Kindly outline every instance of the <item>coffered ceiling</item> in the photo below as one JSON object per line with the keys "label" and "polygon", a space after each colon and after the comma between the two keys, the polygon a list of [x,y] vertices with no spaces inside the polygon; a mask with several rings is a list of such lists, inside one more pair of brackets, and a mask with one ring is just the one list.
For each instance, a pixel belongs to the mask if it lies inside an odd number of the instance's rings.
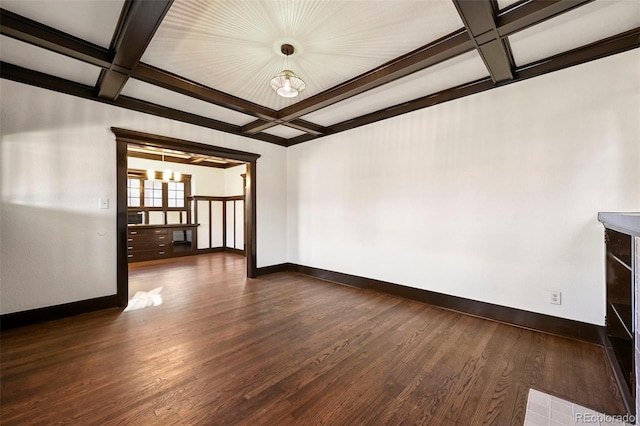
{"label": "coffered ceiling", "polygon": [[[93,100],[285,146],[305,142],[395,116],[639,47],[640,43],[640,0],[375,0],[337,1],[317,0],[224,0],[123,0],[27,1],[1,0],[0,77]],[[269,87],[269,81],[286,66],[306,81],[306,89],[296,98],[281,98]],[[279,49],[284,42],[293,45],[296,51],[287,59]]]}

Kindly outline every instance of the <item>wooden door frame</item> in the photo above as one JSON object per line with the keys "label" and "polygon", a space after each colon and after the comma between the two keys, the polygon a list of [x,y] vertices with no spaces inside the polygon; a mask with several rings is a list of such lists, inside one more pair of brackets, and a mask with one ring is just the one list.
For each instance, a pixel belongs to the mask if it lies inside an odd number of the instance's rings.
{"label": "wooden door frame", "polygon": [[117,179],[117,299],[118,306],[127,306],[128,298],[127,222],[127,145],[131,143],[176,150],[231,159],[246,162],[246,171],[245,224],[247,232],[245,232],[245,251],[248,279],[257,277],[256,208],[256,163],[260,155],[252,153],[185,140],[119,128],[111,127],[111,131],[116,135]]}

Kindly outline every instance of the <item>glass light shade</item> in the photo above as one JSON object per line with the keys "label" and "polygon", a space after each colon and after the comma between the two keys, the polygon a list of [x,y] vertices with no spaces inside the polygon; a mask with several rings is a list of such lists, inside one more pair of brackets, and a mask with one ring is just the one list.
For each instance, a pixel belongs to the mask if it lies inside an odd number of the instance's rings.
{"label": "glass light shade", "polygon": [[270,85],[276,92],[280,96],[289,98],[297,96],[300,92],[304,90],[306,86],[303,80],[290,70],[284,70],[271,80]]}
{"label": "glass light shade", "polygon": [[163,180],[167,182],[171,180],[173,174],[171,170],[169,169],[165,169],[163,173]]}
{"label": "glass light shade", "polygon": [[176,172],[173,173],[174,179],[174,181],[181,181],[181,173],[176,171]]}
{"label": "glass light shade", "polygon": [[153,169],[148,169],[146,172],[147,180],[154,181],[155,179],[155,170]]}

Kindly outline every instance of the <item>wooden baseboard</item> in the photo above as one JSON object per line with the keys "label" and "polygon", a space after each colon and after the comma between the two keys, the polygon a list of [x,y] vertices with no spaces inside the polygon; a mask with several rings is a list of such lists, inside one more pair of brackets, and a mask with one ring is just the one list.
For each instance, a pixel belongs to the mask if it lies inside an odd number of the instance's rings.
{"label": "wooden baseboard", "polygon": [[257,276],[261,276],[274,273],[281,272],[286,272],[292,270],[290,269],[292,265],[293,264],[287,263],[282,263],[284,264],[280,264],[263,267],[260,267],[256,269]]}
{"label": "wooden baseboard", "polygon": [[358,288],[369,289],[399,296],[478,317],[546,333],[602,345],[604,341],[604,327],[596,325],[513,308],[435,292],[363,277],[311,267],[289,263],[285,263],[266,267],[258,268],[258,275],[287,271],[294,272],[329,281]]}
{"label": "wooden baseboard", "polygon": [[0,315],[0,329],[5,330],[43,322],[50,321],[99,310],[104,309],[117,307],[117,295],[107,296],[41,308]]}

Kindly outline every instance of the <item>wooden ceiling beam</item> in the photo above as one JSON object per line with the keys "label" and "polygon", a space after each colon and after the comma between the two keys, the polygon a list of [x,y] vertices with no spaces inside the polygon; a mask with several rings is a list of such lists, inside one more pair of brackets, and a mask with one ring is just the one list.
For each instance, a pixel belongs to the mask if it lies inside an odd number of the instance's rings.
{"label": "wooden ceiling beam", "polygon": [[[489,32],[473,37],[465,29],[461,29],[438,40],[355,78],[283,109],[279,112],[279,117],[282,122],[287,122],[400,78],[443,61],[467,52],[477,47],[475,40],[477,39],[483,47],[484,52],[494,66],[497,81],[508,79],[511,66],[507,66],[504,51],[510,58],[510,49],[506,41],[501,41],[504,37],[590,2],[594,0],[523,0],[501,11],[494,21],[496,36]],[[243,131],[248,134],[259,132],[277,124],[257,120],[244,126]],[[468,2],[474,4],[474,0]]]}
{"label": "wooden ceiling beam", "polygon": [[[240,164],[234,163],[216,163],[201,161],[203,162],[194,163],[191,159],[187,159],[179,157],[175,157],[168,154],[164,154],[164,161],[171,163],[194,165],[223,169],[238,165]],[[144,152],[140,152],[129,150],[126,156],[136,158],[147,159],[157,161],[163,161],[163,155],[159,154]]]}
{"label": "wooden ceiling beam", "polygon": [[254,135],[245,135],[240,131],[240,127],[227,123],[159,105],[149,102],[120,95],[117,99],[102,98],[96,95],[94,87],[88,86],[5,62],[0,62],[0,77],[21,83],[56,91],[74,96],[157,116],[196,125],[228,133],[246,137],[287,147],[287,139],[263,133]]}
{"label": "wooden ceiling beam", "polygon": [[305,120],[300,119],[297,119],[281,123],[285,126],[296,129],[315,136],[322,136],[328,134],[328,130],[327,128]]}
{"label": "wooden ceiling beam", "polygon": [[497,7],[495,0],[454,0],[454,3],[468,31],[472,36],[478,51],[494,82],[498,82],[513,79],[512,69],[514,65],[507,39],[501,39],[497,31],[496,23]]}
{"label": "wooden ceiling beam", "polygon": [[472,37],[477,50],[486,66],[494,82],[498,82],[513,79],[512,69],[514,62],[507,45],[508,40],[500,38],[496,25],[497,5],[494,0],[453,0],[455,6],[468,32]]}
{"label": "wooden ceiling beam", "polygon": [[[279,113],[280,122],[288,122],[302,116],[400,78],[430,66],[467,52],[473,50],[475,46],[466,31],[462,29],[435,41],[348,81],[283,109]],[[278,124],[266,123],[261,120],[257,120],[244,126],[243,131],[248,134],[253,134]]]}
{"label": "wooden ceiling beam", "polygon": [[[390,118],[438,104],[510,84],[595,60],[634,49],[640,48],[640,27],[639,27],[602,40],[514,69],[514,79],[495,84],[490,78],[482,79],[439,92],[401,104],[387,108],[330,126],[328,130],[333,133],[338,133]],[[309,135],[303,135],[296,138],[288,139],[288,147],[311,140],[316,138]]]}
{"label": "wooden ceiling beam", "polygon": [[105,68],[110,66],[114,57],[113,52],[99,46],[53,28],[29,19],[4,9],[0,9],[0,33],[18,40],[24,42],[59,53],[78,60],[94,65]]}
{"label": "wooden ceiling beam", "polygon": [[273,120],[277,119],[277,111],[245,100],[211,88],[144,63],[139,63],[137,67],[132,71],[131,77],[170,90],[223,107],[266,120]]}
{"label": "wooden ceiling beam", "polygon": [[323,92],[287,107],[280,111],[279,118],[284,121],[289,121],[369,90],[380,86],[472,50],[475,46],[466,31],[462,29],[457,31],[387,63],[368,72]]}
{"label": "wooden ceiling beam", "polygon": [[151,1],[133,0],[125,3],[119,25],[113,37],[112,46],[115,52],[113,60],[108,69],[102,71],[98,83],[98,97],[116,100],[135,66],[136,67],[146,48],[173,2],[173,0],[157,0]]}
{"label": "wooden ceiling beam", "polygon": [[593,1],[595,0],[523,0],[509,6],[499,13],[496,20],[499,36],[504,38],[512,34],[547,20]]}

